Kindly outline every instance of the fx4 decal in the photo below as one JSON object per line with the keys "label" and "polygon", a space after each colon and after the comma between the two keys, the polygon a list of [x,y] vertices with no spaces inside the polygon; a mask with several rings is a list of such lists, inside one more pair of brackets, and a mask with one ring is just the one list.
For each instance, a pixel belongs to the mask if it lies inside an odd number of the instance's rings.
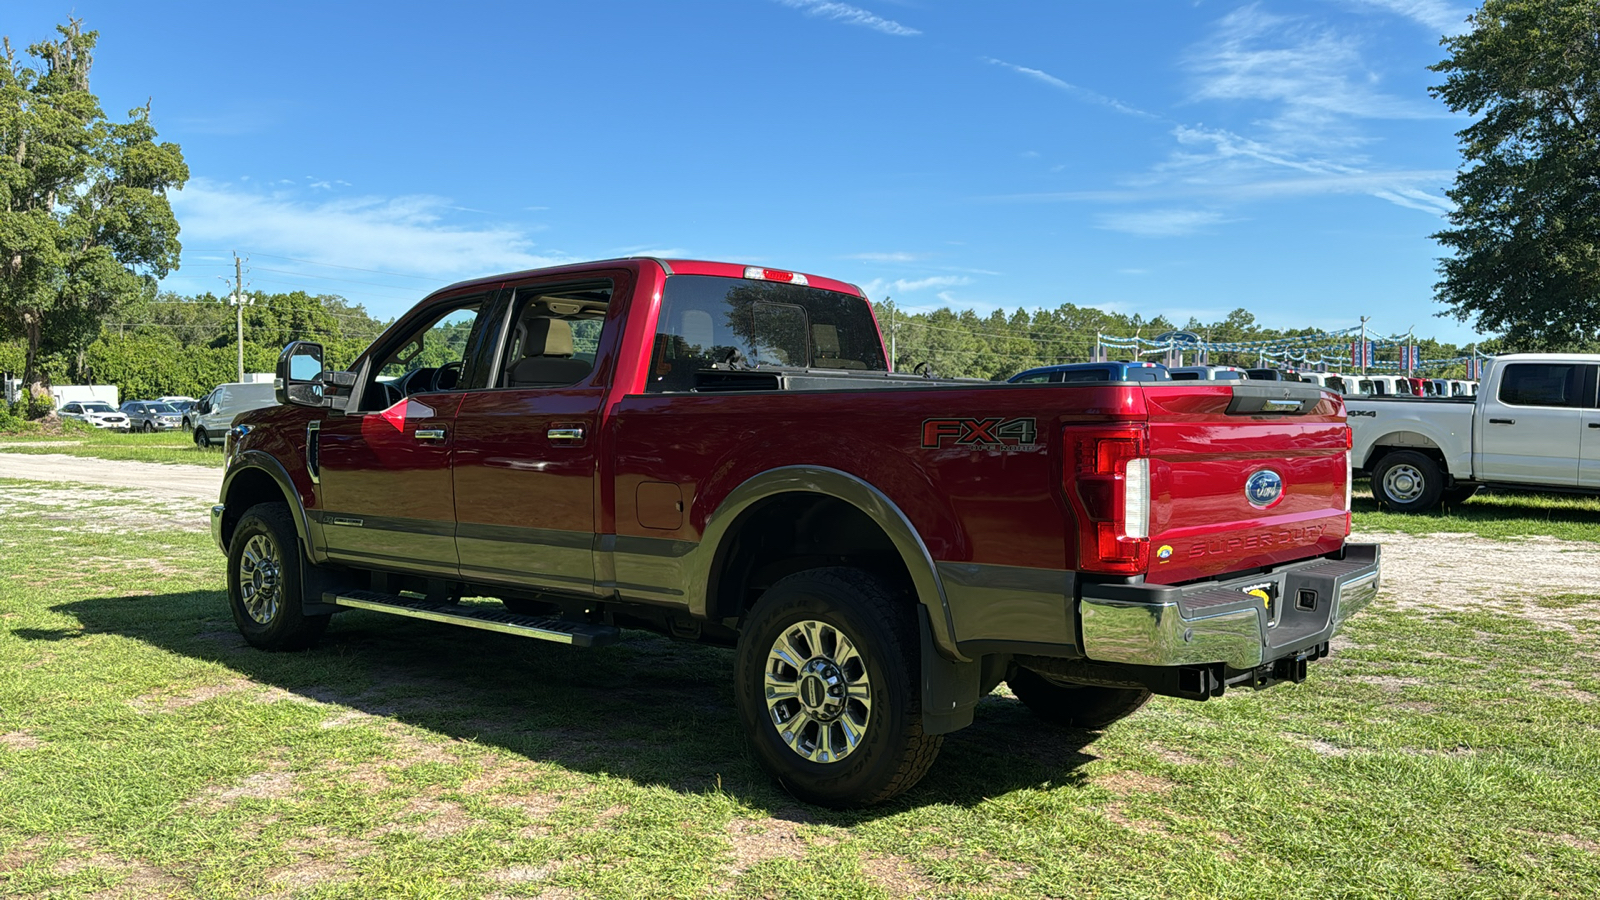
{"label": "fx4 decal", "polygon": [[925,449],[938,449],[946,446],[967,449],[998,450],[1004,452],[1029,451],[1037,449],[1037,427],[1035,418],[1019,418],[1007,420],[1002,417],[976,418],[934,418],[923,421],[921,446]]}

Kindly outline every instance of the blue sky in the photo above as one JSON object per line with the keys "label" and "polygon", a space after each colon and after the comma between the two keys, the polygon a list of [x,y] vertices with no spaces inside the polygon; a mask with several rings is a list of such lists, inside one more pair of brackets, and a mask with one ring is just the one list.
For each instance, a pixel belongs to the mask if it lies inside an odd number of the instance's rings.
{"label": "blue sky", "polygon": [[1259,2],[830,0],[596,0],[522,3],[250,4],[11,0],[0,27],[18,45],[40,40],[70,12],[102,33],[91,83],[113,116],[152,97],[155,126],[184,149],[193,180],[173,201],[183,228],[184,266],[166,285],[182,292],[220,289],[231,249],[248,255],[252,288],[341,293],[381,316],[397,315],[433,287],[464,277],[566,261],[644,253],[762,263],[849,280],[908,308],[1049,308],[1064,302],[1176,319],[1217,319],[1242,306],[1268,325],[1346,327],[1369,314],[1374,330],[1473,340],[1431,300],[1446,188],[1459,161],[1454,133],[1466,123],[1427,95],[1442,34],[1458,29],[1472,7],[1449,0],[1263,0]]}

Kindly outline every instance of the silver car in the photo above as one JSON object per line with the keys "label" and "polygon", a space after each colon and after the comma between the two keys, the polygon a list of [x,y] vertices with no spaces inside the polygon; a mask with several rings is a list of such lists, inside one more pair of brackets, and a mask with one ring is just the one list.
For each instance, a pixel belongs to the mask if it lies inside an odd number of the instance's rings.
{"label": "silver car", "polygon": [[182,427],[182,414],[177,408],[169,404],[157,401],[130,401],[122,405],[121,410],[128,418],[129,430],[150,433],[159,431],[176,430]]}

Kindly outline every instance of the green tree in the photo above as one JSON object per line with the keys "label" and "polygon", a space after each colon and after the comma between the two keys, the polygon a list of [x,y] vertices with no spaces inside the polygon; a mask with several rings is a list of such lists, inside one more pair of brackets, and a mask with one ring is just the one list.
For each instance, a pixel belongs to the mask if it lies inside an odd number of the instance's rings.
{"label": "green tree", "polygon": [[0,67],[0,327],[26,340],[25,381],[35,381],[42,347],[48,340],[55,350],[82,353],[98,328],[101,316],[121,299],[154,292],[155,281],[179,265],[178,227],[165,192],[182,186],[189,176],[178,145],[157,142],[148,106],[130,111],[127,123],[108,120],[88,84],[98,32],[82,30],[79,19],[58,27],[59,39],[32,44],[26,53],[39,64],[28,66],[5,39],[5,64]]}
{"label": "green tree", "polygon": [[1478,119],[1458,133],[1465,162],[1448,194],[1458,207],[1448,218],[1452,227],[1433,236],[1454,253],[1440,260],[1437,297],[1459,321],[1473,320],[1479,331],[1503,333],[1508,346],[1520,349],[1558,349],[1592,346],[1600,341],[1600,95],[1600,0],[1488,0],[1471,19],[1471,31],[1443,42],[1451,56],[1431,68],[1446,75],[1445,83],[1430,90],[1452,110]]}

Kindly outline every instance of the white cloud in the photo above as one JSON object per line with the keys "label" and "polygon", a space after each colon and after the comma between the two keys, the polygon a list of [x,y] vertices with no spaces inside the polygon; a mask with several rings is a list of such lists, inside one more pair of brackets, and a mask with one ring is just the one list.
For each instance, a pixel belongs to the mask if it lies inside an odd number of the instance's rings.
{"label": "white cloud", "polygon": [[981,57],[984,62],[999,66],[1050,86],[1082,101],[1104,106],[1128,115],[1150,119],[1158,119],[1159,117],[1121,102],[1113,98],[1068,82],[1040,70],[1026,67],[989,57]]}
{"label": "white cloud", "polygon": [[893,36],[915,36],[922,33],[918,30],[876,15],[866,10],[848,4],[826,0],[776,0],[783,5],[804,11],[808,15],[865,27]]}
{"label": "white cloud", "polygon": [[533,252],[534,244],[517,228],[501,225],[467,226],[444,221],[451,202],[435,196],[372,197],[305,200],[289,192],[262,193],[198,177],[170,197],[182,227],[182,238],[189,246],[228,247],[343,266],[445,279],[550,265],[570,261],[565,255]]}
{"label": "white cloud", "polygon": [[1349,0],[1358,5],[1383,9],[1414,21],[1439,34],[1452,36],[1464,33],[1468,28],[1465,21],[1472,12],[1471,7],[1464,7],[1439,0]]}
{"label": "white cloud", "polygon": [[1282,134],[1303,131],[1308,125],[1325,124],[1330,117],[1409,119],[1437,117],[1443,113],[1433,107],[1383,93],[1376,88],[1378,77],[1365,62],[1358,39],[1305,20],[1271,15],[1252,5],[1235,10],[1220,21],[1215,34],[1187,57],[1188,67],[1199,76],[1194,95],[1197,100],[1262,101],[1283,104],[1277,120],[1271,124]]}
{"label": "white cloud", "polygon": [[936,288],[943,288],[964,286],[972,283],[972,279],[964,276],[932,276],[918,279],[897,279],[891,280],[879,278],[871,279],[862,288],[869,297],[910,293]]}
{"label": "white cloud", "polygon": [[1099,216],[1099,228],[1147,237],[1167,237],[1187,235],[1211,226],[1232,220],[1217,212],[1200,210],[1166,209],[1123,213],[1107,213]]}

